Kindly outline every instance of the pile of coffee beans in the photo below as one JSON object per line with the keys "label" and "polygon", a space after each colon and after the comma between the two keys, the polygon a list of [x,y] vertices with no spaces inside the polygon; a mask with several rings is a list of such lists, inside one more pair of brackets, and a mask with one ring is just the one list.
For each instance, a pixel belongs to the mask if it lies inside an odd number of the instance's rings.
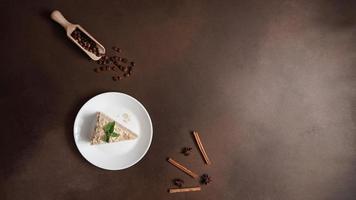
{"label": "pile of coffee beans", "polygon": [[[114,72],[114,76],[112,76],[112,80],[114,81],[118,81],[122,79],[123,77],[127,78],[131,76],[133,72],[133,69],[135,65],[135,62],[129,60],[128,58],[122,57],[118,55],[113,55],[109,56],[107,55],[103,55],[100,60],[97,61],[97,64],[101,66],[100,67],[94,68],[94,72],[98,73],[106,71]],[[123,51],[119,48],[114,46],[112,49],[116,54],[119,54]]]}
{"label": "pile of coffee beans", "polygon": [[71,34],[71,35],[83,48],[99,57],[100,55],[99,50],[95,42],[86,34],[79,29],[77,27]]}

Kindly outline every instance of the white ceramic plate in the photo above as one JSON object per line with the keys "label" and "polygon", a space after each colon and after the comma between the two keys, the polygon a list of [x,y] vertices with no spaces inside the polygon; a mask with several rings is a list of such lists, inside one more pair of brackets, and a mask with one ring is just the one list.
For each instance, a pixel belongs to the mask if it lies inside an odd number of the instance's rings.
{"label": "white ceramic plate", "polygon": [[[114,92],[109,92],[100,94],[92,98],[84,104],[77,114],[74,124],[74,140],[80,152],[84,158],[94,165],[100,168],[110,170],[119,170],[127,168],[137,163],[147,152],[150,146],[153,134],[152,122],[148,113],[142,104],[131,96],[122,93]],[[96,113],[99,111],[104,113],[133,131],[138,135],[138,138],[134,140],[117,142],[108,144],[92,145],[90,143],[90,138],[94,130],[95,125]]]}

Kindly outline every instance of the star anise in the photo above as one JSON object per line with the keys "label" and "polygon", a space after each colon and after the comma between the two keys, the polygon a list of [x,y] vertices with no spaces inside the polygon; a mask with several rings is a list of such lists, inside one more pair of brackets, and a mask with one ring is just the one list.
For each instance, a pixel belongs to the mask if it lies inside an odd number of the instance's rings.
{"label": "star anise", "polygon": [[211,177],[207,174],[203,174],[201,177],[200,183],[201,181],[201,183],[206,185],[211,182],[212,182],[212,181]]}
{"label": "star anise", "polygon": [[179,186],[177,187],[182,187],[184,183],[185,182],[181,179],[177,178],[173,180],[174,185]]}
{"label": "star anise", "polygon": [[190,147],[185,147],[182,149],[182,153],[186,156],[189,156],[191,152],[192,148]]}

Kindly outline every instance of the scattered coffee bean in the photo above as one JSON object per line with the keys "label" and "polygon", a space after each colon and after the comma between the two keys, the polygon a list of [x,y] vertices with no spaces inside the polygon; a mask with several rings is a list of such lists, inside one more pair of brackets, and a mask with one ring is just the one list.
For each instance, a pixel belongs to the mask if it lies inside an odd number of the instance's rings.
{"label": "scattered coffee bean", "polygon": [[112,47],[113,50],[119,53],[121,53],[121,49],[117,47],[113,46],[115,47]]}
{"label": "scattered coffee bean", "polygon": [[122,71],[124,72],[128,72],[128,67],[124,66],[122,66]]}
{"label": "scattered coffee bean", "polygon": [[181,152],[186,156],[189,156],[191,152],[192,148],[190,147],[184,147]]}
{"label": "scattered coffee bean", "polygon": [[99,69],[98,68],[94,68],[94,70],[97,74],[99,71]]}
{"label": "scattered coffee bean", "polygon": [[211,177],[207,174],[203,174],[201,177],[200,183],[201,181],[201,183],[206,185],[211,182],[212,182],[212,181]]}
{"label": "scattered coffee bean", "polygon": [[127,58],[123,58],[120,60],[124,63],[127,63],[128,61],[128,59]]}
{"label": "scattered coffee bean", "polygon": [[123,67],[123,66],[119,64],[117,65],[118,69],[122,71]]}
{"label": "scattered coffee bean", "polygon": [[[117,81],[122,79],[124,77],[126,78],[131,76],[133,71],[133,67],[135,66],[135,62],[127,60],[129,59],[127,58],[123,58],[119,56],[115,55],[111,55],[99,53],[98,49],[91,45],[91,44],[90,40],[86,40],[85,38],[79,36],[80,34],[76,32],[73,37],[77,38],[80,43],[83,47],[88,48],[92,51],[93,51],[101,57],[98,61],[96,61],[98,65],[103,65],[93,70],[96,72],[105,71],[113,71],[120,74],[120,76],[114,76],[112,77],[113,81]],[[120,48],[114,46],[112,49],[117,52],[121,52]]]}
{"label": "scattered coffee bean", "polygon": [[110,59],[110,61],[114,62],[115,60],[116,62],[117,58],[116,56],[112,56],[108,59]]}
{"label": "scattered coffee bean", "polygon": [[178,187],[182,187],[184,183],[185,182],[181,179],[178,178],[173,180],[174,185],[176,185]]}
{"label": "scattered coffee bean", "polygon": [[104,56],[103,56],[96,62],[100,65],[103,65],[105,60]]}

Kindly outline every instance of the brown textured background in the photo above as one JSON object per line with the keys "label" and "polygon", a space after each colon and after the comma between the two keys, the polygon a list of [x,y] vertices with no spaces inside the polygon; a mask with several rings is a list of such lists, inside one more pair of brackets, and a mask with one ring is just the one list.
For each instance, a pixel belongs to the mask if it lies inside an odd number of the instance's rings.
{"label": "brown textured background", "polygon": [[[1,135],[1,160],[0,199],[172,199],[285,200],[353,200],[356,196],[356,6],[355,1],[336,0],[322,1],[249,1],[194,1],[188,0],[166,1],[122,1],[118,0],[98,1],[89,0],[77,1],[26,1],[2,0],[0,4],[1,38],[0,57],[2,61],[0,77]],[[84,160],[74,145],[72,128],[75,115],[84,102],[95,95],[107,91],[120,91],[133,96],[144,104],[152,117],[154,128],[154,137],[150,150],[141,162],[127,170],[119,171],[106,171],[95,167]],[[95,74],[92,69],[98,65],[88,62],[87,57],[67,39],[63,29],[49,19],[49,12],[57,8],[71,21],[82,25],[109,49],[114,44],[122,48],[127,56],[137,62],[136,70],[131,78],[118,83],[111,80],[109,75]],[[208,172],[213,178],[213,183],[203,188],[201,193],[169,194],[165,191],[172,186],[171,179],[179,177],[184,179],[187,185],[193,185],[194,181],[167,163],[164,159],[169,155],[186,164],[193,170],[199,173]],[[199,131],[214,165],[204,166],[200,156],[195,148],[192,156],[187,158],[178,153],[183,146],[194,146],[189,131],[194,129]]]}

